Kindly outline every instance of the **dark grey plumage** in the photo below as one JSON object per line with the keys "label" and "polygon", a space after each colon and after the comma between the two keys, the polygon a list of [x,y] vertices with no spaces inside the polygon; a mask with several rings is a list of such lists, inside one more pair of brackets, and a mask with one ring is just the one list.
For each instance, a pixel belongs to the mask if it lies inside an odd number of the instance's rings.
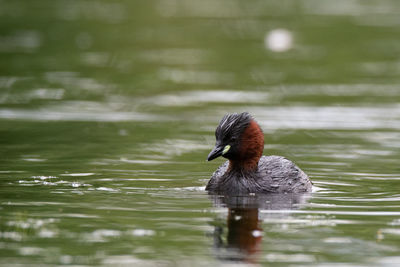
{"label": "dark grey plumage", "polygon": [[300,193],[311,192],[312,184],[307,175],[291,161],[281,156],[262,156],[259,161],[257,170],[248,172],[244,171],[240,172],[228,170],[229,162],[228,160],[218,168],[213,174],[206,188],[210,193],[234,195],[247,195],[250,193]]}
{"label": "dark grey plumage", "polygon": [[224,142],[229,141],[228,138],[233,138],[238,139],[242,133],[253,119],[251,115],[246,112],[242,112],[244,113],[236,114],[238,113],[230,114],[226,114],[221,120],[215,131],[216,140],[219,141]]}

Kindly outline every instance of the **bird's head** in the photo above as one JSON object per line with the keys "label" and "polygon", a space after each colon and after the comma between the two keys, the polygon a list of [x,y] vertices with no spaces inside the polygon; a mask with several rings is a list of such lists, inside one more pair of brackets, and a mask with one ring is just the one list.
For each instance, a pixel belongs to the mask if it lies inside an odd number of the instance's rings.
{"label": "bird's head", "polygon": [[264,144],[264,138],[262,130],[249,113],[245,112],[238,114],[226,114],[221,120],[215,131],[216,140],[216,144],[213,150],[209,154],[207,160],[210,161],[220,156],[222,156],[230,160],[231,164],[247,166],[248,164],[252,165],[251,167],[257,166],[258,161],[262,155]]}

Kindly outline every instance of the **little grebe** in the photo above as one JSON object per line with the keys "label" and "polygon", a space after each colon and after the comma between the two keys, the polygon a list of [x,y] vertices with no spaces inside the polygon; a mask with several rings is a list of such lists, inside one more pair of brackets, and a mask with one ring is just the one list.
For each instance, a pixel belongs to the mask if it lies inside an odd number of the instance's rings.
{"label": "little grebe", "polygon": [[223,117],[218,126],[215,132],[216,140],[216,144],[214,148],[208,156],[207,160],[210,161],[220,156],[227,158],[229,160],[220,166],[213,174],[205,189],[212,193],[235,195],[240,195],[252,193],[300,193],[311,192],[312,184],[307,175],[291,161],[281,156],[262,156],[264,145],[264,136],[262,131],[257,123],[249,113],[246,112],[238,114],[228,114]]}

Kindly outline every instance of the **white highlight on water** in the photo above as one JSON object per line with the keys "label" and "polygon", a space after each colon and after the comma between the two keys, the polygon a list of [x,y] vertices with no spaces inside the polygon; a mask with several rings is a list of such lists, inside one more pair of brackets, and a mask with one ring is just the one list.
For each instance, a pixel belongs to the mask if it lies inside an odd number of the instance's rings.
{"label": "white highlight on water", "polygon": [[292,48],[293,44],[293,40],[292,33],[289,31],[285,29],[274,29],[266,34],[264,41],[265,48],[274,52],[283,52],[287,51]]}

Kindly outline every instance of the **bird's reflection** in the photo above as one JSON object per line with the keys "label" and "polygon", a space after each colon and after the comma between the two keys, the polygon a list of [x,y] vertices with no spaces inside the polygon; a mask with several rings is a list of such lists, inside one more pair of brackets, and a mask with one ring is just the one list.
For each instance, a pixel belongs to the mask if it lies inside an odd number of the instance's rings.
{"label": "bird's reflection", "polygon": [[260,210],[284,210],[297,209],[307,201],[308,196],[295,194],[264,194],[264,195],[238,196],[229,196],[211,195],[215,207],[228,208],[226,227],[216,222],[213,235],[214,239],[214,250],[218,259],[226,261],[239,261],[249,263],[256,263],[261,249],[261,242],[264,234],[261,226],[262,218],[260,218]]}

